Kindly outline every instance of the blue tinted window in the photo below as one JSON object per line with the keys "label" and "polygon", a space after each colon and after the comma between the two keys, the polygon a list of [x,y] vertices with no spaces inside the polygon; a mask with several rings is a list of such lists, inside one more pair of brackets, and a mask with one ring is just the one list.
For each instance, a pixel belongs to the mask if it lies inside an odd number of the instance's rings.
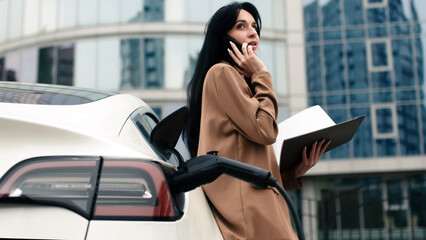
{"label": "blue tinted window", "polygon": [[315,31],[309,31],[311,32],[306,32],[305,34],[305,38],[306,42],[314,42],[319,41],[319,33]]}
{"label": "blue tinted window", "polygon": [[369,27],[368,30],[368,36],[371,38],[377,38],[386,37],[388,35],[387,32],[387,28],[385,27]]}
{"label": "blue tinted window", "polygon": [[346,38],[349,39],[364,38],[364,29],[347,29],[346,32]]}
{"label": "blue tinted window", "polygon": [[323,97],[321,96],[310,96],[309,99],[309,106],[319,105],[323,105]]}
{"label": "blue tinted window", "polygon": [[344,69],[342,44],[336,44],[334,45],[325,45],[324,48],[326,81],[327,91],[341,90],[345,89],[344,79]]}
{"label": "blue tinted window", "polygon": [[330,105],[335,105],[346,104],[346,95],[328,95],[327,98],[327,104]]}
{"label": "blue tinted window", "polygon": [[372,72],[371,75],[371,80],[373,88],[387,88],[392,87],[391,74],[391,73],[387,71],[385,72]]}
{"label": "blue tinted window", "polygon": [[366,115],[366,116],[361,125],[360,125],[351,142],[353,145],[354,153],[354,157],[359,157],[359,158],[372,156],[373,154],[372,144],[373,138],[372,133],[370,113],[370,108],[351,108],[351,118],[357,117],[359,116]]}
{"label": "blue tinted window", "polygon": [[400,150],[402,155],[414,155],[420,153],[420,145],[419,147],[420,137],[419,135],[420,131],[418,122],[417,109],[417,105],[404,105],[397,107],[398,117],[398,131],[400,143]]}
{"label": "blue tinted window", "polygon": [[307,46],[306,49],[306,64],[307,78],[308,92],[316,92],[321,91],[323,90],[322,83],[321,59],[320,48],[320,47],[315,45],[313,46]]}
{"label": "blue tinted window", "polygon": [[367,9],[367,15],[368,23],[385,23],[386,21],[386,13],[385,8],[369,8],[371,9]]}
{"label": "blue tinted window", "polygon": [[345,13],[344,11],[345,19],[345,24],[348,25],[360,25],[364,24],[363,14],[363,10],[362,1],[364,0],[344,0],[344,5]]}
{"label": "blue tinted window", "polygon": [[330,40],[341,40],[342,36],[340,35],[342,35],[340,30],[333,30],[329,31],[324,31],[323,36],[325,41]]}
{"label": "blue tinted window", "polygon": [[416,91],[414,90],[410,90],[412,91],[397,91],[396,95],[397,99],[397,101],[405,101],[416,100]]}
{"label": "blue tinted window", "polygon": [[377,156],[380,157],[392,156],[396,156],[397,152],[396,151],[396,140],[394,139],[378,139],[377,141],[376,139]]}
{"label": "blue tinted window", "polygon": [[393,129],[392,110],[389,108],[380,108],[375,111],[377,121],[376,122],[377,126],[376,127],[378,133],[381,134],[393,133]]}
{"label": "blue tinted window", "polygon": [[4,65],[4,58],[0,58],[0,81],[3,81],[4,67],[5,63]]}
{"label": "blue tinted window", "polygon": [[374,93],[373,95],[374,103],[386,103],[393,102],[393,93],[389,91],[390,92],[382,92]]}
{"label": "blue tinted window", "polygon": [[369,94],[351,94],[350,97],[350,102],[354,104],[365,103],[369,103]]}
{"label": "blue tinted window", "polygon": [[318,11],[318,6],[317,1],[309,1],[309,4],[305,5],[304,6],[304,21],[305,29],[313,28],[317,28],[319,27],[318,22],[319,24]]}
{"label": "blue tinted window", "polygon": [[389,7],[389,13],[390,21],[393,22],[405,22],[410,20],[411,18],[410,6],[411,4],[407,1],[411,1],[409,0],[401,0],[397,1],[388,1]]}
{"label": "blue tinted window", "polygon": [[392,26],[391,27],[391,32],[392,36],[407,35],[411,34],[410,33],[410,25],[408,24],[398,24],[400,25]]}
{"label": "blue tinted window", "polygon": [[371,45],[371,49],[372,63],[373,67],[388,66],[388,59],[386,43],[384,42],[381,42],[377,43],[372,43]]}
{"label": "blue tinted window", "polygon": [[359,43],[348,43],[346,49],[347,60],[348,76],[349,85],[350,89],[368,89],[369,85],[368,84],[368,73],[367,66],[366,47],[364,41]]}
{"label": "blue tinted window", "polygon": [[341,24],[340,16],[341,14],[340,5],[340,1],[332,0],[323,0],[325,1],[320,1],[322,12],[323,27],[336,26],[340,26]]}
{"label": "blue tinted window", "polygon": [[400,40],[393,40],[392,43],[393,57],[395,77],[396,86],[414,86],[414,73],[412,56],[413,56],[411,41],[410,39],[402,39]]}

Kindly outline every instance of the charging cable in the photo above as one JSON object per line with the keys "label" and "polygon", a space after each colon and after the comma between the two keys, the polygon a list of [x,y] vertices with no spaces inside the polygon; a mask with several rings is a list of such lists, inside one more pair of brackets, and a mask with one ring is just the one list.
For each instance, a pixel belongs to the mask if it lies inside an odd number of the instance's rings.
{"label": "charging cable", "polygon": [[303,229],[297,213],[289,196],[283,187],[279,184],[275,178],[271,176],[270,172],[264,169],[223,157],[217,155],[217,152],[210,152],[209,154],[200,156],[187,161],[178,168],[178,172],[172,177],[171,185],[174,192],[177,193],[186,192],[213,181],[218,177],[223,174],[231,176],[247,182],[259,188],[264,189],[268,187],[268,186],[276,188],[284,198],[292,215],[298,236],[299,240],[305,240]]}

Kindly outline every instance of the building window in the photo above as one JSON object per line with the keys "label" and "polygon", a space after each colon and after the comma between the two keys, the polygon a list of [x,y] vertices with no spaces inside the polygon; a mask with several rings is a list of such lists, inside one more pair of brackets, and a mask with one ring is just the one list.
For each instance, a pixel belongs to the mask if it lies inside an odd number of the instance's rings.
{"label": "building window", "polygon": [[376,39],[372,40],[367,40],[367,57],[368,67],[370,72],[375,72],[390,71],[392,70],[393,62],[391,51],[391,45],[389,39]]}
{"label": "building window", "polygon": [[69,85],[69,86],[73,85],[74,56],[74,45],[61,45],[63,46],[48,47],[39,49],[38,62],[38,82],[48,84]]}
{"label": "building window", "polygon": [[388,4],[388,0],[363,0],[363,4],[365,8],[375,8],[386,7]]}
{"label": "building window", "polygon": [[4,58],[0,58],[0,81],[3,81],[4,79],[3,75],[4,69]]}
{"label": "building window", "polygon": [[372,105],[372,119],[373,137],[376,139],[382,139],[397,138],[397,127],[396,108],[394,104],[390,103],[391,104],[380,104]]}

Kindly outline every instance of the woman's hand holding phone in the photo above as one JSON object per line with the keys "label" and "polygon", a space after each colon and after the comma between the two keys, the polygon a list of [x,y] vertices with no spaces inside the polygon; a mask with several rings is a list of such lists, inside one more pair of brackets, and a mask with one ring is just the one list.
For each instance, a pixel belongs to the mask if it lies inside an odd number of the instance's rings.
{"label": "woman's hand holding phone", "polygon": [[254,74],[260,71],[267,71],[267,69],[263,62],[260,60],[254,52],[251,46],[246,43],[242,43],[242,53],[232,41],[231,40],[230,43],[232,50],[228,49],[229,54],[240,69],[236,68],[241,74],[247,77],[251,78],[253,74]]}

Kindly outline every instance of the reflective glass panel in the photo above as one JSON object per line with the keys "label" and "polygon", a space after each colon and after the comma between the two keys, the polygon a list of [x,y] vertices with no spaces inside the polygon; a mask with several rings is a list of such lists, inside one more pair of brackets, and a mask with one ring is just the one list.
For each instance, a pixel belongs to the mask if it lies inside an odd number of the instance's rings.
{"label": "reflective glass panel", "polygon": [[341,90],[345,89],[344,65],[343,60],[343,53],[342,44],[336,44],[332,45],[324,45],[324,58],[326,78],[326,82],[327,90],[330,91]]}
{"label": "reflective glass panel", "polygon": [[372,72],[371,75],[371,80],[373,88],[388,88],[392,87],[391,72],[387,71],[383,72]]}
{"label": "reflective glass panel", "polygon": [[34,34],[38,31],[39,7],[39,0],[25,0],[24,3],[24,29],[23,34],[26,35],[30,35]]}
{"label": "reflective glass panel", "polygon": [[98,13],[98,8],[99,8],[98,4],[98,0],[79,0],[78,5],[78,15],[77,24],[81,26],[88,25],[93,25],[97,23]]}
{"label": "reflective glass panel", "polygon": [[0,0],[0,42],[6,40],[7,27],[8,11],[8,1],[6,0]]}
{"label": "reflective glass panel", "polygon": [[184,82],[185,74],[190,70],[189,65],[190,61],[191,61],[189,53],[189,43],[187,38],[181,37],[170,37],[165,39],[165,55],[164,62],[166,71],[165,72],[165,82],[166,88],[175,89],[184,89]]}
{"label": "reflective glass panel", "polygon": [[33,83],[37,82],[37,76],[38,56],[38,49],[34,48],[30,49],[26,49],[22,51],[21,52],[21,72],[22,76],[20,81],[25,82]]}
{"label": "reflective glass panel", "polygon": [[359,127],[351,142],[353,146],[354,151],[353,152],[354,157],[360,158],[364,157],[368,157],[373,155],[372,141],[373,141],[371,121],[370,112],[370,108],[351,108],[351,118],[357,117],[359,116],[366,115],[366,116],[362,123]]}
{"label": "reflective glass panel", "polygon": [[120,6],[120,1],[118,0],[103,0],[99,2],[99,24],[118,23],[119,21],[119,16],[120,10],[119,12]]}
{"label": "reflective glass panel", "polygon": [[385,8],[370,8],[366,10],[367,12],[367,19],[369,24],[376,23],[385,23],[386,21],[386,12]]}
{"label": "reflective glass panel", "polygon": [[393,22],[402,22],[409,21],[411,18],[410,4],[409,0],[404,0],[394,1],[390,0],[389,2],[388,0],[389,8],[389,13],[390,21]]}
{"label": "reflective glass panel", "polygon": [[142,65],[140,55],[141,57],[141,39],[124,39],[120,41],[120,46],[121,68],[121,78],[120,89],[136,89],[140,88],[141,84],[141,71]]}
{"label": "reflective glass panel", "polygon": [[73,85],[74,67],[74,46],[72,45],[61,45],[63,46],[58,46],[57,53],[56,62],[57,60],[56,67],[57,65],[56,74],[56,84],[61,85],[66,85],[71,86]]}
{"label": "reflective glass panel", "polygon": [[376,109],[375,114],[376,114],[377,124],[376,128],[378,133],[381,134],[391,133],[393,132],[392,111],[390,108],[378,108],[380,109]]}
{"label": "reflective glass panel", "polygon": [[425,80],[426,60],[426,54],[425,56],[426,50],[426,38],[421,39],[417,38],[415,40],[415,50],[416,56],[417,70],[417,74],[419,85],[422,86],[425,84]]}
{"label": "reflective glass panel", "polygon": [[364,23],[363,14],[363,8],[362,1],[364,0],[344,0],[344,10],[345,24],[349,26],[350,25],[361,25]]}
{"label": "reflective glass panel", "polygon": [[103,39],[98,41],[98,48],[97,57],[98,65],[97,69],[98,87],[99,89],[108,90],[114,90],[119,89],[120,85],[120,71],[121,67],[120,54],[120,43],[118,39]]}
{"label": "reflective glass panel", "polygon": [[44,47],[46,48],[41,48],[39,49],[38,60],[38,83],[50,84],[54,83],[53,77],[54,69],[54,65],[53,67],[54,61],[54,48],[52,47]]}
{"label": "reflective glass panel", "polygon": [[48,32],[53,30],[56,29],[57,25],[57,3],[59,3],[55,0],[41,0],[40,25],[40,32]]}
{"label": "reflective glass panel", "polygon": [[386,42],[380,42],[376,43],[372,43],[371,45],[372,67],[388,66],[389,63],[388,58],[387,50],[387,46]]}
{"label": "reflective glass panel", "polygon": [[393,102],[393,93],[389,91],[390,92],[386,91],[387,92],[381,92],[375,93],[373,94],[374,102],[375,103],[384,103]]}
{"label": "reflective glass panel", "polygon": [[396,141],[395,139],[378,139],[376,140],[377,156],[379,157],[396,156],[397,152],[395,151],[397,150]]}
{"label": "reflective glass panel", "polygon": [[59,3],[59,10],[58,14],[59,20],[59,28],[66,28],[73,27],[76,25],[77,7],[77,1],[71,0],[59,0],[58,5]]}
{"label": "reflective glass panel", "polygon": [[20,58],[20,53],[18,52],[11,52],[6,55],[5,62],[5,72],[6,70],[5,76],[5,80],[8,81],[20,81],[21,77]]}
{"label": "reflective glass panel", "polygon": [[347,29],[346,32],[346,38],[349,39],[364,38],[364,29]]}
{"label": "reflective glass panel", "polygon": [[348,77],[349,85],[350,89],[369,89],[368,79],[367,60],[366,50],[366,46],[364,42],[360,42],[358,43],[348,43],[346,46],[347,65],[348,71]]}
{"label": "reflective glass panel", "polygon": [[341,31],[339,30],[332,30],[328,31],[324,31],[323,33],[323,37],[325,41],[330,40],[341,40],[342,36]]}
{"label": "reflective glass panel", "polygon": [[388,35],[386,27],[368,27],[368,36],[371,38],[377,38],[386,37]]}
{"label": "reflective glass panel", "polygon": [[193,22],[198,22],[203,23],[207,22],[210,17],[211,17],[211,13],[209,11],[209,7],[207,6],[205,1],[193,0],[185,0],[184,15],[186,21]]}
{"label": "reflective glass panel", "polygon": [[307,104],[310,106],[319,105],[323,105],[323,97],[321,96],[310,96],[308,99],[309,103]]}
{"label": "reflective glass panel", "polygon": [[341,24],[341,16],[340,1],[330,0],[319,0],[319,3],[322,10],[322,21],[323,27],[340,26]]}
{"label": "reflective glass panel", "polygon": [[97,57],[96,59],[97,51],[97,46],[96,41],[92,40],[85,41],[78,41],[75,46],[75,80],[74,85],[79,87],[96,88],[98,87],[97,78],[97,71],[96,73],[97,65]]}
{"label": "reflective glass panel", "polygon": [[419,134],[420,132],[417,113],[417,105],[402,105],[397,107],[398,121],[398,132],[400,143],[400,150],[402,155],[415,155],[420,153],[420,145],[419,147],[420,138]]}
{"label": "reflective glass panel", "polygon": [[164,1],[152,0],[145,0],[143,9],[144,9],[143,17],[144,21],[153,22],[160,21],[164,21]]}
{"label": "reflective glass panel", "polygon": [[126,1],[121,1],[121,10],[120,21],[123,22],[138,22],[142,21],[143,11],[143,1],[139,0],[124,0]]}
{"label": "reflective glass panel", "polygon": [[287,59],[286,48],[285,46],[280,44],[276,44],[274,52],[275,56],[275,72],[274,76],[275,88],[278,94],[282,94],[284,95],[288,94],[288,80],[287,76],[288,72],[287,68],[288,64]]}
{"label": "reflective glass panel", "polygon": [[394,69],[396,86],[414,86],[415,84],[414,80],[415,80],[413,65],[413,54],[411,42],[411,39],[402,39],[400,40],[393,40],[392,43]]}
{"label": "reflective glass panel", "polygon": [[308,45],[305,50],[306,58],[306,62],[307,82],[308,92],[319,92],[323,91],[322,76],[321,60],[321,55],[320,46],[316,45],[308,46],[310,45]]}
{"label": "reflective glass panel", "polygon": [[364,103],[368,103],[369,101],[369,94],[365,93],[366,94],[351,94],[350,97],[350,102],[354,104]]}
{"label": "reflective glass panel", "polygon": [[416,100],[416,91],[414,90],[411,90],[407,91],[397,91],[396,94],[397,101],[403,102],[406,101],[411,101]]}
{"label": "reflective glass panel", "polygon": [[144,70],[143,74],[144,88],[164,88],[164,39],[143,39],[143,51],[142,56],[144,64]]}
{"label": "reflective glass panel", "polygon": [[399,24],[397,25],[391,26],[391,32],[392,36],[398,36],[409,35],[410,33],[410,25],[408,24]]}
{"label": "reflective glass panel", "polygon": [[4,58],[0,58],[0,81],[3,81],[4,79],[4,71],[5,67],[4,65],[5,63]]}
{"label": "reflective glass panel", "polygon": [[305,29],[314,28],[318,28],[319,26],[318,7],[317,1],[311,0],[303,0],[304,14],[304,21]]}
{"label": "reflective glass panel", "polygon": [[9,16],[8,27],[9,25],[8,32],[9,30],[8,36],[10,39],[20,37],[22,33],[22,23],[23,17],[22,13],[23,5],[23,1],[21,0],[12,0],[14,1],[9,1],[10,7],[9,6],[10,13],[9,11]]}
{"label": "reflective glass panel", "polygon": [[334,95],[330,95],[330,93],[327,97],[327,104],[330,105],[335,105],[346,104],[346,95],[342,94]]}

